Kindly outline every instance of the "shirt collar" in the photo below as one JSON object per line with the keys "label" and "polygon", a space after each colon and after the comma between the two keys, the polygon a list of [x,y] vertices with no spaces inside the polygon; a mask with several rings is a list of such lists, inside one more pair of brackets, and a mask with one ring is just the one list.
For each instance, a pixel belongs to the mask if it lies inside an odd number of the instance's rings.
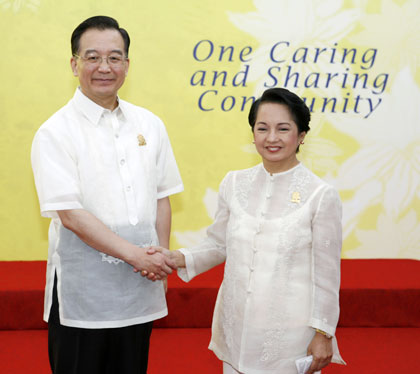
{"label": "shirt collar", "polygon": [[[105,112],[109,112],[109,110],[97,104],[82,93],[80,87],[78,87],[74,95],[73,100],[77,110],[81,111],[87,118],[94,125],[98,126],[101,118]],[[121,115],[125,117],[124,112],[124,105],[120,105],[122,104],[121,100],[117,97],[118,104],[117,108],[113,110],[119,116]]]}

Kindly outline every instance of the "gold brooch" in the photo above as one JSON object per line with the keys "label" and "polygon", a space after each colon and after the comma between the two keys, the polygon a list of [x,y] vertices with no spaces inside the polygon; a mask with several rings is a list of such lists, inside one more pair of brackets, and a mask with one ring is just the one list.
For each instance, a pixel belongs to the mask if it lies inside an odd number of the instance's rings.
{"label": "gold brooch", "polygon": [[300,203],[301,199],[300,201],[300,193],[296,191],[292,193],[291,202],[296,203]]}
{"label": "gold brooch", "polygon": [[143,135],[139,134],[137,137],[138,141],[138,145],[140,146],[143,146],[147,144],[145,139]]}

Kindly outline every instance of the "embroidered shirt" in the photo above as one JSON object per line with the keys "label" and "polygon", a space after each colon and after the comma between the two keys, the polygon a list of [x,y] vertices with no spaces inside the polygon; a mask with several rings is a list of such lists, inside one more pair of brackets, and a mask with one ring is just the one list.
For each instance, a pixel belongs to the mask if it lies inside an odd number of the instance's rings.
{"label": "embroidered shirt", "polygon": [[[208,237],[200,244],[192,248],[181,249],[186,259],[186,269],[177,270],[180,277],[186,281],[216,265],[226,261],[223,281],[219,291],[214,313],[210,347],[220,359],[229,363],[237,370],[249,374],[296,373],[295,360],[306,355],[307,348],[317,328],[334,335],[339,315],[340,256],[341,252],[341,203],[337,191],[300,164],[288,171],[270,175],[261,164],[253,168],[228,173],[220,185],[218,208],[214,222],[207,231]],[[342,363],[334,337],[334,361]]]}
{"label": "embroidered shirt", "polygon": [[[118,327],[147,322],[165,316],[167,311],[162,282],[151,282],[134,273],[131,266],[119,259],[108,256],[88,246],[73,233],[62,226],[56,210],[84,209],[92,213],[113,231],[125,239],[139,246],[157,244],[156,223],[156,210],[157,200],[183,190],[183,186],[165,128],[160,119],[150,112],[122,100],[114,111],[107,110],[93,102],[77,89],[75,95],[68,103],[41,126],[35,136],[32,147],[32,165],[42,216],[52,218],[49,231],[49,250],[44,311],[44,319],[48,321],[55,272],[57,272],[61,323],[68,326],[88,328]],[[144,139],[140,144],[139,135]]]}

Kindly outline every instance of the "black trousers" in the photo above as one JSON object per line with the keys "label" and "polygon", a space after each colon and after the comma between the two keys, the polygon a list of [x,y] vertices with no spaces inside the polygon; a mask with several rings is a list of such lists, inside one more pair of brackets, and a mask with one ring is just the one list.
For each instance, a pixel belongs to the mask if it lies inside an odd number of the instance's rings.
{"label": "black trousers", "polygon": [[68,327],[60,324],[57,293],[55,280],[53,295],[53,302],[48,323],[48,348],[50,365],[53,374],[147,374],[149,344],[153,322],[120,328],[90,329]]}

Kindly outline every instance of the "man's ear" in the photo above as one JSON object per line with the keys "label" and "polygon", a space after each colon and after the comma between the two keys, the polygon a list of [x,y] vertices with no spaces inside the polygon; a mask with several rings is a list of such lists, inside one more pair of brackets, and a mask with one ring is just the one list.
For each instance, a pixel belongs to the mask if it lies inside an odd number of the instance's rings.
{"label": "man's ear", "polygon": [[73,56],[72,56],[70,61],[71,65],[71,68],[73,72],[73,74],[76,78],[78,76],[77,63],[77,59]]}
{"label": "man's ear", "polygon": [[128,72],[130,61],[127,57],[125,68],[125,76],[129,75],[128,74]]}

